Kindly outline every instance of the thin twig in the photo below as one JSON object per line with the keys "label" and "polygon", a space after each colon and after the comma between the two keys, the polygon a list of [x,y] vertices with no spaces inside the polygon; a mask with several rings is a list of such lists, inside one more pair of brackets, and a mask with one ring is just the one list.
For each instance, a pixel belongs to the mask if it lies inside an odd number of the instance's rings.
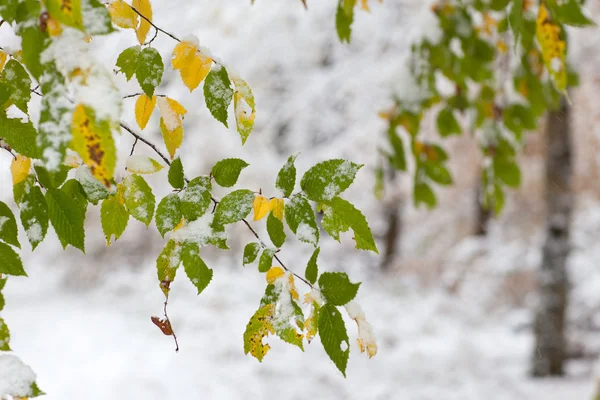
{"label": "thin twig", "polygon": [[157,38],[158,34],[158,29],[155,29],[155,31],[154,35],[151,39],[151,40],[143,44],[145,45],[149,45]]}
{"label": "thin twig", "polygon": [[9,148],[2,145],[0,145],[0,149],[1,148],[5,150],[11,154],[15,160],[17,159],[16,155],[13,153],[12,149]]}
{"label": "thin twig", "polygon": [[170,33],[162,29],[157,26],[148,18],[131,5],[129,5],[130,8],[141,17],[145,20],[153,27],[158,31],[159,31],[167,35],[173,39],[179,42],[181,42],[182,41]]}
{"label": "thin twig", "polygon": [[133,155],[134,151],[139,139],[136,137],[131,149],[130,156],[131,157]]}
{"label": "thin twig", "polygon": [[121,128],[125,129],[128,132],[138,140],[149,146],[151,148],[159,155],[168,166],[172,165],[171,164],[170,160],[160,152],[160,150],[153,144],[133,131],[133,130],[121,122],[120,124]]}
{"label": "thin twig", "polygon": [[175,351],[177,352],[179,351],[179,347],[176,335],[169,318],[167,313],[168,297],[165,298],[164,307],[164,315],[171,329],[172,336],[173,336],[176,347]]}

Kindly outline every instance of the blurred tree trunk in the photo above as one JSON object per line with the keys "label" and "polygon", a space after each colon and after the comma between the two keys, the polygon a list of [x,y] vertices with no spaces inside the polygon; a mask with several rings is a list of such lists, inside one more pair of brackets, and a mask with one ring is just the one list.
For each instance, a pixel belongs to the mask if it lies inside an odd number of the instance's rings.
{"label": "blurred tree trunk", "polygon": [[[384,206],[384,212],[387,222],[387,229],[385,233],[384,240],[385,246],[381,263],[381,268],[383,271],[387,271],[391,270],[394,261],[399,255],[399,246],[402,229],[402,218],[401,211],[403,207],[403,203],[401,195],[396,191],[394,194]],[[397,172],[392,170],[389,177],[390,185],[395,185]]]}
{"label": "blurred tree trunk", "polygon": [[546,128],[547,145],[546,162],[546,241],[543,247],[543,258],[537,277],[539,301],[534,327],[535,341],[532,363],[532,375],[539,377],[553,375],[562,375],[564,371],[564,363],[567,356],[565,334],[565,314],[567,306],[569,284],[566,266],[567,258],[570,249],[569,232],[573,202],[573,195],[571,191],[572,161],[570,135],[569,107],[564,97],[559,108],[548,113]]}
{"label": "blurred tree trunk", "polygon": [[482,180],[483,179],[479,178],[478,183],[475,194],[476,217],[475,224],[475,236],[486,236],[488,232],[488,227],[492,212],[491,208],[485,208],[483,204],[483,196],[484,196]]}

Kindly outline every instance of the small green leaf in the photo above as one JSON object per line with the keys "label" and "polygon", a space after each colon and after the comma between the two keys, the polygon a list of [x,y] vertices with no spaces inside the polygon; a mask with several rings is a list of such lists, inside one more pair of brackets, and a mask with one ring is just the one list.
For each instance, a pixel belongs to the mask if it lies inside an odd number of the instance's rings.
{"label": "small green leaf", "polygon": [[514,41],[514,46],[516,50],[519,40],[523,18],[523,0],[513,0],[509,15],[509,19],[510,25],[513,35]]}
{"label": "small green leaf", "polygon": [[596,26],[595,22],[591,20],[583,13],[582,8],[581,1],[577,0],[568,0],[564,2],[556,7],[553,7],[557,18],[560,22],[567,25],[580,27],[587,26]]}
{"label": "small green leaf", "polygon": [[521,181],[521,173],[519,167],[515,162],[504,157],[494,157],[493,162],[494,174],[503,182],[510,187],[515,188],[519,186]]}
{"label": "small green leaf", "polygon": [[162,237],[164,237],[165,233],[174,229],[180,222],[183,216],[181,209],[181,202],[179,196],[173,192],[162,199],[157,208],[155,221],[158,230]]}
{"label": "small green leaf", "polygon": [[81,215],[84,220],[87,209],[88,202],[82,187],[79,182],[74,179],[70,179],[59,189],[63,192],[72,200],[77,204],[77,208]]}
{"label": "small green leaf", "polygon": [[403,142],[399,135],[397,134],[396,130],[391,127],[388,131],[388,137],[390,141],[391,146],[394,152],[393,154],[389,156],[390,164],[396,169],[402,171],[406,171],[407,166],[406,159]]}
{"label": "small green leaf", "polygon": [[357,249],[369,250],[378,254],[378,250],[368,223],[365,217],[360,210],[356,209],[351,203],[339,197],[335,197],[332,201],[328,203],[329,208],[325,210],[325,214],[323,222],[323,226],[329,233],[333,232],[338,237],[332,236],[338,240],[339,238],[339,232],[343,232],[349,229],[353,230]]}
{"label": "small green leaf", "polygon": [[414,203],[416,208],[422,203],[426,205],[430,209],[435,207],[437,203],[436,197],[433,191],[430,186],[425,183],[416,183],[414,186]]}
{"label": "small green leaf", "polygon": [[97,205],[99,201],[106,199],[109,195],[109,191],[97,178],[93,176],[90,170],[87,166],[83,165],[78,168],[75,175],[75,179],[77,179],[81,185],[86,196],[88,201],[95,205]]}
{"label": "small green leaf", "polygon": [[192,222],[205,214],[211,202],[211,193],[212,187],[210,179],[208,176],[199,176],[190,181],[181,199],[181,210],[187,222]]}
{"label": "small green leaf", "polygon": [[159,53],[155,48],[149,47],[145,47],[140,53],[138,59],[138,63],[136,67],[136,76],[139,84],[146,95],[151,98],[154,94],[155,88],[159,86],[162,80],[164,69],[163,61]]}
{"label": "small green leaf", "polygon": [[354,299],[359,289],[360,283],[351,283],[346,273],[339,272],[335,273],[329,272],[323,272],[319,278],[319,285],[322,294],[328,303],[338,306],[342,306],[348,303]]}
{"label": "small green leaf", "polygon": [[272,266],[273,262],[272,262],[274,254],[275,254],[275,250],[269,249],[268,248],[263,251],[259,260],[259,263],[258,268],[259,272],[264,273],[268,271]]}
{"label": "small green leaf", "polygon": [[106,238],[107,244],[110,244],[112,239],[113,233],[117,241],[127,227],[129,218],[129,214],[124,205],[119,201],[117,196],[112,196],[103,200],[101,207],[101,222],[103,231]]}
{"label": "small green leaf", "polygon": [[17,203],[20,209],[20,219],[30,242],[33,250],[42,242],[47,232],[49,220],[47,202],[39,186],[35,186],[35,176],[29,175],[27,179],[15,185],[13,189],[15,202]]}
{"label": "small green leaf", "polygon": [[349,356],[349,345],[347,331],[344,322],[340,313],[334,305],[327,303],[319,310],[318,321],[318,327],[320,339],[326,352],[330,358],[345,377],[345,373]]}
{"label": "small green leaf", "polygon": [[213,276],[213,270],[208,267],[199,255],[199,249],[197,243],[187,242],[183,245],[181,256],[181,260],[183,264],[185,272],[190,280],[198,290],[198,294],[201,294],[211,281]]}
{"label": "small green leaf", "polygon": [[307,265],[305,272],[305,277],[309,282],[313,284],[316,282],[318,274],[318,268],[317,261],[320,251],[320,247],[317,247],[313,253]]}
{"label": "small green leaf", "polygon": [[244,249],[243,258],[243,265],[252,264],[250,263],[254,262],[257,257],[259,252],[260,252],[261,246],[260,244],[255,242],[251,242],[246,245]]}
{"label": "small green leaf", "polygon": [[336,27],[339,39],[343,44],[343,42],[350,43],[351,35],[352,31],[351,26],[353,22],[354,14],[352,7],[344,7],[345,0],[339,0],[336,15]]}
{"label": "small green leaf", "polygon": [[221,122],[228,128],[227,118],[228,114],[228,108],[233,98],[233,90],[231,87],[231,82],[225,68],[220,65],[215,65],[206,78],[204,86],[204,95],[206,104],[214,118]]}
{"label": "small green leaf", "polygon": [[20,248],[20,244],[18,240],[18,231],[16,219],[14,215],[8,206],[4,202],[0,201],[0,239],[7,243]]}
{"label": "small green leaf", "polygon": [[28,115],[28,103],[31,98],[31,79],[28,73],[20,63],[14,59],[10,59],[5,65],[0,76],[0,81],[8,86],[11,92],[9,100],[11,102],[19,109]]}
{"label": "small green leaf", "polygon": [[172,161],[168,174],[168,180],[171,186],[176,189],[183,189],[185,184],[184,171],[182,163],[179,157]]}
{"label": "small green leaf", "polygon": [[154,213],[156,201],[151,188],[145,180],[140,175],[130,175],[123,180],[121,184],[123,188],[123,196],[125,205],[128,211],[134,218],[148,226],[152,220]]}
{"label": "small green leaf", "polygon": [[37,132],[31,122],[24,123],[19,119],[8,118],[4,113],[0,113],[0,130],[2,139],[7,143],[18,153],[31,158],[42,158],[42,153],[36,143]]}
{"label": "small green leaf", "polygon": [[10,332],[8,326],[4,320],[4,319],[0,318],[0,351],[10,351],[11,349],[9,345],[10,341]]}
{"label": "small green leaf", "polygon": [[35,165],[34,169],[37,175],[37,178],[42,187],[55,189],[61,186],[65,181],[69,172],[70,168],[65,165],[60,165],[58,169],[53,172],[49,172],[47,169],[40,165]]}
{"label": "small green leaf", "polygon": [[27,276],[23,267],[22,261],[17,253],[8,245],[4,243],[0,242],[0,274],[19,276]]}
{"label": "small green leaf", "polygon": [[17,7],[19,6],[20,0],[4,0],[0,5],[0,15],[6,22],[12,23],[15,19],[17,15]]}
{"label": "small green leaf", "polygon": [[61,190],[55,189],[48,189],[45,196],[48,207],[48,212],[50,220],[59,239],[63,248],[69,244],[85,253],[84,244],[85,235],[84,228],[84,222],[85,214],[82,215],[80,205],[67,194]]}
{"label": "small green leaf", "polygon": [[296,168],[294,164],[297,154],[289,157],[287,161],[284,165],[280,170],[277,177],[276,184],[277,189],[281,190],[283,197],[290,197],[294,189],[296,180]]}
{"label": "small green leaf", "polygon": [[173,240],[169,240],[158,257],[156,262],[158,279],[160,283],[160,288],[167,297],[170,290],[170,283],[174,281],[181,259],[181,252],[182,246]]}
{"label": "small green leaf", "polygon": [[438,115],[436,123],[438,131],[443,138],[450,135],[459,135],[463,132],[461,128],[453,113],[452,109],[448,107],[441,109]]}
{"label": "small green leaf", "polygon": [[334,159],[319,163],[307,171],[303,176],[300,183],[302,188],[309,200],[318,201],[326,201],[330,200],[344,191],[351,185],[355,178],[356,173],[363,166],[341,159]]}
{"label": "small green leaf", "polygon": [[40,78],[43,72],[43,68],[40,61],[41,54],[47,45],[45,41],[48,37],[47,32],[42,32],[38,24],[30,24],[28,25],[22,25],[20,32],[21,39],[22,57],[23,62],[31,74],[39,81]]}
{"label": "small green leaf", "polygon": [[252,205],[254,198],[254,192],[247,190],[238,190],[230,193],[223,198],[216,207],[213,224],[220,225],[222,226],[240,221],[248,215],[252,209]]}
{"label": "small green leaf", "polygon": [[229,159],[224,159],[216,163],[211,172],[215,180],[220,186],[225,187],[230,187],[234,185],[237,181],[242,170],[250,165],[244,161],[240,159],[234,158],[227,158]]}
{"label": "small green leaf", "polygon": [[278,249],[284,244],[286,237],[284,230],[283,222],[273,215],[273,211],[268,216],[266,225],[267,227],[267,231],[272,242]]}
{"label": "small green leaf", "polygon": [[302,196],[295,196],[292,200],[285,205],[285,219],[288,225],[300,241],[311,244],[316,247],[319,240],[319,230],[316,223],[313,210],[307,199]]}
{"label": "small green leaf", "polygon": [[453,183],[453,180],[451,175],[447,168],[438,162],[426,162],[422,164],[426,174],[432,180],[442,185],[449,185]]}

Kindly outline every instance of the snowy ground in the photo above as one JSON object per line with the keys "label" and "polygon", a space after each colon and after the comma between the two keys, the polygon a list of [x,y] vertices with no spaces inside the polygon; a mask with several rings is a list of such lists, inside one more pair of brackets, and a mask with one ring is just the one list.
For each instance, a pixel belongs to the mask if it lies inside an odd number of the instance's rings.
{"label": "snowy ground", "polygon": [[[263,278],[252,268],[241,268],[241,249],[250,238],[243,227],[233,230],[232,252],[207,251],[207,262],[216,269],[213,282],[199,298],[183,279],[174,283],[169,312],[182,348],[176,355],[173,342],[150,323],[150,316],[162,313],[162,296],[156,281],[154,261],[164,242],[152,228],[147,233],[140,223],[132,222],[119,242],[106,249],[95,208],[88,215],[87,257],[71,249],[62,253],[56,238],[50,238],[32,255],[25,244],[23,254],[29,278],[11,278],[4,292],[8,303],[2,313],[12,331],[12,349],[37,372],[39,385],[51,399],[166,399],[189,398],[226,399],[379,399],[438,400],[589,399],[593,389],[591,365],[583,362],[570,364],[568,377],[558,380],[531,380],[526,377],[532,346],[528,326],[534,306],[526,282],[541,257],[540,197],[531,184],[539,181],[540,159],[528,157],[524,191],[510,198],[506,214],[494,224],[489,238],[483,241],[465,237],[472,211],[472,182],[454,191],[443,191],[444,203],[433,213],[406,209],[406,228],[398,271],[385,276],[378,271],[379,258],[353,250],[349,236],[340,245],[325,239],[320,263],[322,270],[347,270],[352,278],[364,280],[357,300],[363,306],[379,340],[379,354],[369,361],[353,346],[346,380],[339,374],[316,339],[303,353],[272,338],[272,349],[262,364],[243,354],[242,333],[264,290]],[[372,14],[358,13],[351,46],[340,45],[334,31],[335,0],[309,2],[310,10],[305,12],[298,1],[257,0],[254,7],[238,0],[172,1],[154,1],[156,23],[181,37],[193,33],[251,85],[257,98],[257,128],[243,149],[235,132],[212,120],[199,90],[190,95],[169,67],[160,93],[169,94],[186,106],[186,143],[181,153],[188,177],[206,173],[219,158],[238,156],[252,164],[242,175],[241,187],[271,188],[278,169],[290,153],[303,152],[297,162],[300,171],[325,158],[344,157],[366,164],[347,197],[363,209],[377,234],[385,230],[385,217],[371,193],[376,144],[383,127],[376,113],[387,105],[409,38],[423,29],[421,0],[374,3]],[[592,319],[599,303],[596,264],[600,250],[600,205],[595,194],[580,197],[574,232],[575,249],[571,261],[576,311]],[[112,65],[120,50],[136,43],[133,32],[96,40],[98,51]],[[301,273],[312,251],[306,245],[286,244],[281,257]],[[0,188],[10,187],[9,158],[0,152]],[[156,114],[144,133],[154,142],[161,143]],[[174,43],[160,36],[155,44],[167,61]],[[467,268],[457,294],[448,293],[446,287]],[[118,139],[123,154],[128,153],[132,138],[124,135]],[[586,138],[596,135],[586,121],[579,123]],[[136,86],[121,81],[123,94],[138,92]],[[153,181],[156,192],[163,193],[164,174]],[[128,121],[133,121],[133,100],[125,100]],[[0,31],[0,42],[12,40],[5,26]],[[599,341],[584,335],[585,343],[592,347]],[[0,198],[12,205],[11,194],[2,192]],[[460,162],[454,168],[472,176]],[[598,89],[593,85],[586,86],[584,95]],[[351,336],[356,336],[353,322],[348,320]],[[586,43],[600,42],[588,34]],[[137,146],[139,154],[152,154]]]}

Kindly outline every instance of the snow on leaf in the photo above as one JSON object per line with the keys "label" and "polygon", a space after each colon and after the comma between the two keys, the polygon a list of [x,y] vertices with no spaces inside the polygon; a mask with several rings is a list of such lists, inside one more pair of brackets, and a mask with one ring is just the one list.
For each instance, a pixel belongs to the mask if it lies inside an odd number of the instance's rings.
{"label": "snow on leaf", "polygon": [[210,244],[214,245],[220,248],[226,249],[226,241],[227,237],[223,228],[214,223],[214,214],[208,213],[176,230],[171,236],[171,239],[183,243],[189,242],[196,243],[200,247]]}
{"label": "snow on leaf", "polygon": [[171,131],[167,129],[164,122],[161,117],[160,124],[161,131],[165,145],[169,153],[171,159],[174,159],[176,153],[183,143],[184,133],[183,127],[179,127]]}
{"label": "snow on leaf", "polygon": [[213,270],[208,267],[200,256],[199,253],[199,248],[197,244],[192,242],[187,242],[183,244],[181,257],[185,272],[192,283],[197,288],[198,294],[201,294],[211,281],[213,276]]}
{"label": "snow on leaf", "polygon": [[353,231],[357,249],[369,250],[378,253],[378,249],[367,221],[365,217],[360,210],[356,209],[351,203],[339,197],[334,197],[324,208],[324,216],[322,224],[324,229],[335,239],[339,241],[339,233],[344,232],[351,228]]}
{"label": "snow on leaf", "polygon": [[362,309],[358,303],[352,301],[345,305],[346,310],[350,318],[352,318],[357,323],[358,329],[358,337],[357,342],[361,353],[366,352],[369,357],[370,358],[377,354],[378,348],[371,324],[367,322],[366,317]]}
{"label": "snow on leaf", "polygon": [[284,165],[280,170],[277,177],[276,184],[277,189],[281,190],[283,197],[290,197],[294,189],[296,180],[296,169],[294,164],[297,154],[289,157],[287,161]]}
{"label": "snow on leaf", "polygon": [[270,334],[275,334],[274,326],[271,323],[275,309],[275,304],[267,304],[257,310],[248,323],[244,335],[244,353],[247,354],[249,353],[261,362],[264,357],[270,349],[269,345],[263,343],[263,339]]}
{"label": "snow on leaf", "polygon": [[256,242],[251,242],[246,245],[244,249],[243,258],[243,264],[244,266],[251,263],[255,261],[261,248],[260,244]]}
{"label": "snow on leaf", "polygon": [[12,176],[13,186],[14,186],[26,179],[29,173],[31,165],[31,159],[20,154],[11,162],[11,168],[10,166]]}
{"label": "snow on leaf", "polygon": [[31,98],[31,93],[30,89],[31,85],[31,79],[25,69],[17,60],[12,59],[6,63],[0,75],[0,83],[7,85],[10,91],[10,96],[8,102],[4,104],[4,108],[7,108],[7,104],[13,104],[27,115],[28,109],[27,105]]}
{"label": "snow on leaf", "polygon": [[182,116],[186,114],[187,110],[176,101],[170,98],[166,97],[160,97],[155,101],[158,105],[160,112],[161,117],[165,126],[168,131],[173,131],[178,128],[182,127]]}
{"label": "snow on leaf", "polygon": [[106,186],[110,187],[116,163],[116,149],[108,121],[98,121],[95,116],[94,111],[80,103],[75,109],[73,116],[72,130],[73,138],[72,147],[81,157],[84,163],[90,168],[92,175]]}
{"label": "snow on leaf", "polygon": [[242,141],[242,145],[244,145],[253,128],[255,117],[255,100],[251,90],[247,83],[241,78],[232,76],[231,79],[233,82],[235,87],[234,98],[234,113],[235,113],[237,129]]}
{"label": "snow on leaf", "polygon": [[191,180],[181,198],[181,208],[183,215],[188,222],[192,222],[205,214],[211,202],[211,195],[212,185],[209,176],[200,176]]}
{"label": "snow on leaf", "polygon": [[135,115],[136,121],[139,127],[143,130],[146,126],[155,107],[157,100],[156,96],[149,97],[145,94],[141,94],[136,101],[135,106]]}
{"label": "snow on leaf", "polygon": [[320,305],[316,302],[311,302],[311,309],[308,317],[305,322],[306,337],[309,344],[318,332],[318,324]]}
{"label": "snow on leaf", "polygon": [[124,73],[128,81],[132,78],[136,71],[137,66],[138,62],[138,58],[141,51],[141,46],[137,45],[128,48],[122,51],[118,57],[116,62],[116,66],[120,68],[120,72]]}
{"label": "snow on leaf", "polygon": [[22,362],[19,358],[12,354],[4,353],[0,353],[0,393],[17,398],[24,398],[31,397],[35,394],[33,388],[35,384],[36,375],[31,368]]}
{"label": "snow on leaf", "polygon": [[160,171],[163,167],[160,163],[153,159],[149,157],[141,155],[132,155],[127,159],[126,166],[127,170],[132,173],[137,174],[151,174]]}
{"label": "snow on leaf", "polygon": [[338,159],[334,159],[321,162],[310,168],[303,176],[300,183],[302,189],[310,200],[317,201],[327,201],[338,195],[347,189],[354,180],[357,172],[362,166],[346,160]]}
{"label": "snow on leaf", "polygon": [[174,229],[179,224],[182,219],[181,202],[179,196],[175,192],[164,197],[158,205],[156,213],[156,225],[160,234],[164,237],[165,233]]}
{"label": "snow on leaf", "polygon": [[14,198],[20,209],[20,219],[33,249],[35,249],[44,238],[47,232],[49,219],[47,204],[43,194],[39,186],[35,185],[35,176],[29,175],[25,180],[15,185],[13,189]]}
{"label": "snow on leaf", "polygon": [[138,21],[139,17],[131,8],[131,7],[122,0],[116,0],[109,4],[108,8],[112,22],[116,25],[122,28],[129,29],[127,28],[135,29],[138,25]]}
{"label": "snow on leaf", "polygon": [[144,179],[138,175],[130,175],[124,179],[120,185],[122,188],[122,192],[125,205],[130,214],[136,219],[142,222],[147,226],[149,225],[154,214],[155,204],[155,197],[150,187]]}
{"label": "snow on leaf", "polygon": [[[151,4],[149,0],[133,0],[132,5],[138,12],[152,22],[152,9]],[[140,21],[139,25],[136,29],[136,35],[138,39],[140,45],[144,44],[147,35],[152,25],[144,18],[140,17]]]}
{"label": "snow on leaf", "polygon": [[178,242],[172,239],[167,242],[167,243],[158,257],[156,263],[158,279],[160,284],[160,287],[167,298],[170,290],[170,284],[174,281],[181,259],[181,253],[182,245]]}
{"label": "snow on leaf", "polygon": [[211,70],[212,63],[212,59],[206,56],[198,50],[197,38],[194,40],[184,40],[177,44],[174,49],[172,55],[172,65],[175,70],[179,70],[182,80],[191,93],[205,79]]}
{"label": "snow on leaf", "polygon": [[294,232],[299,240],[311,244],[316,247],[319,240],[319,231],[315,220],[315,216],[312,207],[305,197],[301,196],[296,196],[289,203],[285,205],[285,209],[286,221],[292,232]]}
{"label": "snow on leaf", "polygon": [[142,89],[148,97],[152,97],[156,88],[160,85],[164,71],[164,65],[161,57],[159,53],[155,48],[149,47],[145,47],[140,53],[136,69],[136,77]]}
{"label": "snow on leaf", "polygon": [[225,196],[219,203],[216,208],[214,222],[218,225],[222,226],[237,222],[244,218],[249,214],[253,206],[254,194],[252,191],[243,189],[234,191]]}
{"label": "snow on leaf", "polygon": [[269,213],[270,209],[269,199],[261,195],[259,195],[254,198],[253,202],[253,206],[254,220],[255,221],[261,220],[263,218]]}
{"label": "snow on leaf", "polygon": [[78,167],[75,174],[75,178],[81,185],[87,198],[92,204],[96,205],[99,201],[104,199],[108,197],[109,193],[108,189],[96,178],[92,174],[90,170],[87,166],[83,165]]}
{"label": "snow on leaf", "polygon": [[206,78],[206,81],[204,87],[204,95],[206,104],[214,118],[221,122],[228,128],[227,118],[228,114],[228,108],[232,100],[233,92],[228,74],[225,68],[217,64],[210,72]]}

